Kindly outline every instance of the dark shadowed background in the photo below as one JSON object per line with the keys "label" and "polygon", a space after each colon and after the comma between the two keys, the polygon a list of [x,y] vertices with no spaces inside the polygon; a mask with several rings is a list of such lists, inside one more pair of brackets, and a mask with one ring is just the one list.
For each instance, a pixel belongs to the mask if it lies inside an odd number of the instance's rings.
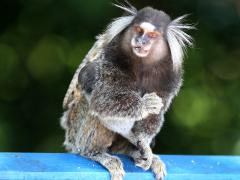
{"label": "dark shadowed background", "polygon": [[[122,11],[112,6],[110,0],[0,0],[0,151],[63,152],[62,144],[64,137],[64,133],[59,124],[59,119],[62,113],[62,101],[74,72],[88,50],[95,41],[94,37],[102,32],[111,19],[121,15]],[[239,0],[156,0],[142,1],[132,0],[131,2],[139,9],[148,5],[166,11],[171,17],[175,18],[181,15],[190,13],[188,23],[197,23],[197,30],[189,32],[195,38],[195,47],[189,50],[184,62],[185,70],[183,87],[167,114],[164,126],[156,141],[155,152],[167,154],[240,154],[240,4]]]}

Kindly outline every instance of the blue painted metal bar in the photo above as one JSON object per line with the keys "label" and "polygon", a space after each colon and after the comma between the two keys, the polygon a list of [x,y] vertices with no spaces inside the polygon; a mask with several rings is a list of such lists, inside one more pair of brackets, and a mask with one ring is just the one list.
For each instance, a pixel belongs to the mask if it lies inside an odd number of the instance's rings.
{"label": "blue painted metal bar", "polygon": [[[100,165],[97,163],[74,154],[60,153],[0,153],[0,180],[17,179],[28,179],[26,180],[39,179],[49,180],[58,179],[81,180],[99,180],[110,179],[109,173]],[[161,157],[167,166],[168,174],[165,180],[240,180],[240,156],[191,156],[169,155],[162,155]],[[125,180],[151,180],[155,178],[150,171],[145,172],[139,168],[134,166],[133,162],[125,156],[118,156],[122,159],[126,173]]]}

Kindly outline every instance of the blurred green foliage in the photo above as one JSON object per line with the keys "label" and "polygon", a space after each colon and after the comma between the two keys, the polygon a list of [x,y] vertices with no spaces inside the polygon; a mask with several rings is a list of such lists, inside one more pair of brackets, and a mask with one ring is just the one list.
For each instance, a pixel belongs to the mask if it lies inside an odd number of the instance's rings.
{"label": "blurred green foliage", "polygon": [[[59,125],[59,119],[62,113],[62,101],[73,74],[75,70],[95,40],[95,36],[102,32],[111,19],[121,15],[122,11],[112,6],[109,0],[91,0],[87,1],[79,0],[1,0],[0,5],[0,142],[0,151],[47,151],[54,152],[64,151],[62,145],[64,134]],[[134,0],[130,1],[138,8],[149,5],[165,11],[174,18],[190,12],[189,23],[197,23],[197,30],[191,33],[195,40],[195,47],[189,50],[185,62],[184,86],[167,114],[165,124],[156,141],[155,153],[176,154],[240,154],[240,39],[240,4],[238,0],[157,0],[141,1]]]}

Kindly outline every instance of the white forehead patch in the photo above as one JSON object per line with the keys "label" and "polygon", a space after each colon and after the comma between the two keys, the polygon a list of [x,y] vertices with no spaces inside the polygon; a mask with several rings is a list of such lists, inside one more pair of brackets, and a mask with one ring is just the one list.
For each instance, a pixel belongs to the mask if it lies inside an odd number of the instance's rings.
{"label": "white forehead patch", "polygon": [[140,27],[146,31],[154,31],[155,27],[155,26],[150,23],[146,22],[144,22],[140,24]]}

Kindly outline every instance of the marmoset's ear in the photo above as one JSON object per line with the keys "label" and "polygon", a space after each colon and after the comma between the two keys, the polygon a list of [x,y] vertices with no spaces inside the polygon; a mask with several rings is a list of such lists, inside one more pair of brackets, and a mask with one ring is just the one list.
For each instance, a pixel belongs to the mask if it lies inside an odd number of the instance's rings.
{"label": "marmoset's ear", "polygon": [[170,23],[167,28],[167,38],[171,53],[172,60],[173,62],[173,66],[174,70],[177,70],[181,66],[183,59],[184,54],[187,46],[191,46],[193,44],[193,40],[192,37],[185,32],[183,31],[186,30],[191,29],[195,29],[195,27],[191,25],[183,23],[184,19],[189,15],[184,15],[182,16],[177,18],[170,22]]}
{"label": "marmoset's ear", "polygon": [[123,10],[130,15],[135,16],[137,13],[138,12],[136,8],[126,0],[124,1],[126,5],[123,4],[118,2],[118,4],[114,3],[112,4],[115,6]]}
{"label": "marmoset's ear", "polygon": [[[108,43],[115,37],[120,33],[128,26],[130,25],[132,21],[135,17],[137,13],[137,9],[129,3],[130,2],[125,1],[126,5],[122,4],[112,4],[115,6],[125,11],[127,14],[126,16],[122,16],[115,19],[108,25],[104,33],[103,34],[98,36],[97,39],[103,38],[105,39],[105,43]],[[103,35],[105,36],[102,36]]]}

